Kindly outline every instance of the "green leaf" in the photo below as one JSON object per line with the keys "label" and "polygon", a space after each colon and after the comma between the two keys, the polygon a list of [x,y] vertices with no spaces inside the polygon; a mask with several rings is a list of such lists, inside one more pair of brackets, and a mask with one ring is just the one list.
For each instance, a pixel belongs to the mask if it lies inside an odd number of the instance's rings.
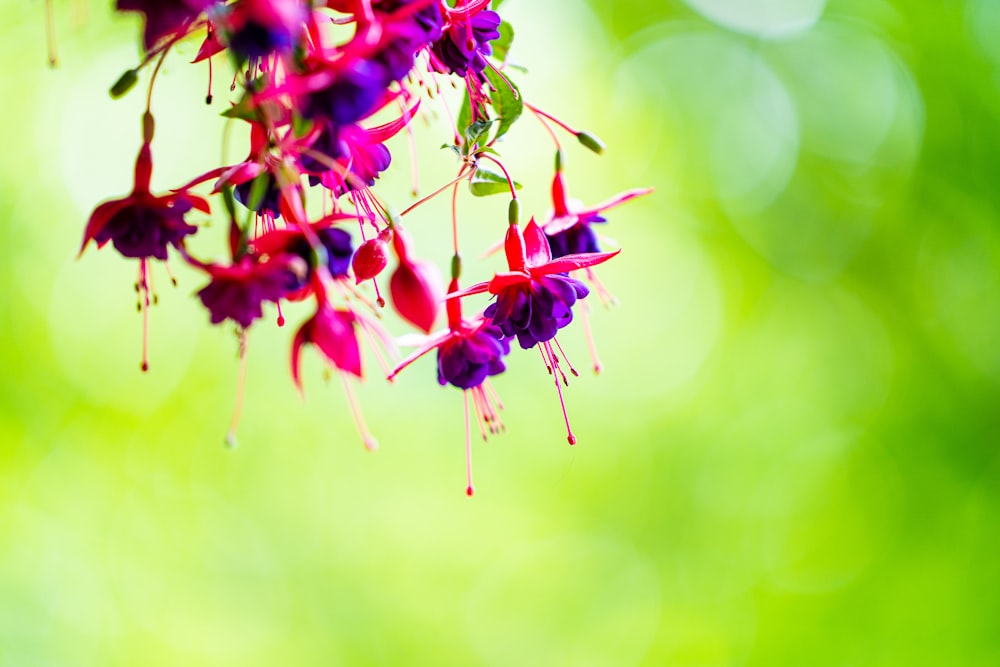
{"label": "green leaf", "polygon": [[506,59],[514,37],[514,31],[512,25],[506,21],[502,21],[498,29],[501,36],[491,42],[494,57],[502,62],[507,60]]}
{"label": "green leaf", "polygon": [[465,133],[466,145],[468,150],[472,150],[472,146],[478,143],[485,144],[484,138],[488,135],[491,125],[496,121],[492,120],[480,120],[471,124],[466,128]]}
{"label": "green leaf", "polygon": [[[485,196],[496,194],[509,193],[510,189],[506,177],[503,175],[483,167],[479,167],[470,181],[470,191],[473,196]],[[522,185],[514,180],[514,186],[515,190],[521,189]]]}
{"label": "green leaf", "polygon": [[471,119],[471,108],[468,93],[466,93],[463,99],[462,104],[457,117],[456,123],[458,128],[463,131],[470,125]]}
{"label": "green leaf", "polygon": [[251,103],[251,93],[245,93],[235,105],[223,111],[220,115],[227,118],[240,119],[248,121],[259,121],[258,109]]}
{"label": "green leaf", "polygon": [[297,113],[292,115],[292,128],[295,137],[300,138],[305,137],[313,127],[313,121]]}
{"label": "green leaf", "polygon": [[523,103],[518,89],[514,82],[504,75],[500,74],[489,66],[483,71],[494,90],[491,93],[491,99],[494,110],[499,119],[499,123],[495,140],[503,136],[521,115],[523,111]]}
{"label": "green leaf", "polygon": [[492,9],[496,9],[502,4],[503,0],[493,0],[492,3]]}

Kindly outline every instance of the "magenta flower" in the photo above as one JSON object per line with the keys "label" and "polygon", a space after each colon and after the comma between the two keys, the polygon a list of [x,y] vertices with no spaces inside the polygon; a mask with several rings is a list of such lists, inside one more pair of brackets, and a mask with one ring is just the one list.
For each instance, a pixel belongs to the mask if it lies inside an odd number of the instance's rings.
{"label": "magenta flower", "polygon": [[262,316],[262,305],[264,301],[277,302],[297,285],[298,280],[304,281],[306,270],[306,262],[296,255],[283,255],[263,261],[251,255],[245,255],[233,265],[202,265],[211,277],[210,283],[198,292],[198,297],[210,312],[212,324],[218,324],[226,319],[230,319],[245,329]]}
{"label": "magenta flower", "polygon": [[152,48],[160,38],[177,31],[193,21],[199,14],[211,5],[215,4],[217,0],[117,0],[116,7],[119,11],[133,11],[142,13],[145,18],[143,45],[148,50]]}
{"label": "magenta flower", "polygon": [[505,244],[509,272],[496,275],[491,281],[475,285],[457,294],[449,294],[451,298],[489,291],[498,298],[484,313],[508,337],[516,336],[521,347],[527,349],[555,338],[557,331],[572,322],[572,308],[576,301],[587,296],[588,290],[582,282],[568,277],[567,272],[600,264],[612,258],[619,252],[574,254],[554,259],[546,236],[532,218],[523,233],[518,225],[512,224],[508,229]]}
{"label": "magenta flower", "polygon": [[548,239],[553,257],[585,253],[595,253],[600,251],[596,234],[590,225],[607,222],[601,214],[605,211],[625,203],[635,198],[647,195],[653,192],[653,188],[635,189],[621,193],[598,205],[586,208],[579,200],[568,198],[562,171],[557,169],[551,188],[553,207],[545,223],[541,227]]}
{"label": "magenta flower", "polygon": [[436,266],[429,262],[411,257],[412,241],[405,231],[397,227],[393,232],[392,247],[400,263],[390,277],[390,293],[393,306],[401,317],[423,331],[428,332],[432,330],[438,314],[443,294],[441,275]]}
{"label": "magenta flower", "polygon": [[481,11],[489,3],[471,2],[464,7],[448,11],[449,21],[441,37],[432,45],[431,50],[441,64],[452,73],[463,77],[470,73],[480,73],[487,65],[485,57],[493,53],[489,42],[500,37],[499,28],[501,20],[497,13],[489,10]]}
{"label": "magenta flower", "polygon": [[87,224],[80,250],[81,254],[92,239],[100,248],[110,241],[119,253],[126,257],[141,259],[154,258],[166,261],[168,246],[180,246],[186,236],[194,233],[198,229],[184,221],[185,215],[194,208],[206,214],[211,211],[206,201],[184,189],[162,196],[154,196],[149,190],[152,165],[149,143],[143,143],[136,161],[133,191],[127,197],[102,203],[93,212]]}
{"label": "magenta flower", "polygon": [[368,428],[348,377],[362,378],[362,366],[358,333],[359,328],[364,328],[371,339],[380,341],[386,347],[391,347],[391,341],[378,325],[354,311],[335,308],[329,304],[325,291],[321,288],[316,292],[317,312],[301,326],[293,339],[291,355],[291,369],[293,380],[299,390],[303,390],[300,373],[300,359],[302,348],[308,344],[315,345],[326,360],[341,376],[344,388],[356,426],[364,444],[370,450],[377,450],[378,444]]}
{"label": "magenta flower", "polygon": [[315,345],[331,365],[338,370],[360,378],[362,374],[360,350],[356,328],[359,319],[354,312],[344,309],[335,309],[322,299],[316,313],[301,326],[294,338],[292,346],[291,365],[293,380],[298,388],[302,389],[300,373],[300,356],[302,347],[307,344]]}
{"label": "magenta flower", "polygon": [[[467,495],[473,495],[469,401],[471,396],[474,414],[484,441],[488,433],[497,434],[503,427],[498,413],[502,406],[487,379],[507,370],[502,358],[510,352],[509,343],[498,328],[481,315],[469,320],[462,317],[459,299],[450,299],[447,303],[449,329],[423,338],[416,351],[399,364],[389,376],[390,381],[405,368],[432,350],[437,350],[437,380],[442,387],[450,384],[465,391]],[[449,287],[449,293],[458,293],[458,278],[453,278]]]}
{"label": "magenta flower", "polygon": [[240,55],[249,58],[259,58],[277,51],[289,52],[297,41],[302,31],[305,12],[303,4],[297,0],[240,0],[227,6],[215,15],[216,23],[222,28],[231,50]]}

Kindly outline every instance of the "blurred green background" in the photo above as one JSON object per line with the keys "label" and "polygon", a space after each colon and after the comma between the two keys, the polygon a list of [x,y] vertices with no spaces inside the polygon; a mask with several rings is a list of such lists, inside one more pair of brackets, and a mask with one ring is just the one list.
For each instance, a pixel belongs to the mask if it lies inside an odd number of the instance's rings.
{"label": "blurred green background", "polygon": [[[2,1],[4,76],[0,262],[0,665],[354,665],[983,666],[1000,664],[1000,461],[1000,228],[996,182],[1000,167],[1000,2],[905,0],[508,0],[503,9],[517,30],[514,57],[532,70],[517,79],[530,101],[604,137],[610,149],[600,158],[567,144],[569,188],[588,204],[630,187],[656,186],[656,195],[611,212],[606,230],[625,250],[599,273],[621,304],[591,318],[607,371],[575,380],[566,394],[580,445],[566,446],[554,390],[535,354],[518,354],[495,384],[506,403],[507,434],[475,447],[477,496],[465,498],[461,394],[435,385],[430,358],[386,386],[372,358],[359,396],[382,449],[371,455],[360,446],[338,381],[325,383],[317,355],[308,356],[304,403],[287,377],[288,343],[305,311],[290,309],[284,330],[262,321],[251,337],[246,412],[236,450],[222,446],[236,382],[236,339],[231,330],[212,328],[192,295],[203,279],[180,267],[177,289],[158,271],[160,303],[152,312],[152,372],[138,373],[140,327],[132,290],[135,267],[106,249],[74,260],[84,222],[97,201],[126,193],[138,140],[141,92],[112,103],[105,90],[137,58],[138,20],[109,16],[108,3],[56,0],[61,66],[45,68],[43,3]],[[221,121],[203,103],[206,70],[188,65],[196,44],[168,62],[153,104],[158,119],[154,188],[167,189],[219,163]],[[541,127],[526,117],[502,151],[522,183],[527,211],[544,215],[552,153]],[[503,233],[505,200],[460,201],[469,255]],[[453,174],[442,118],[421,129],[424,191]],[[433,202],[410,223],[425,255],[448,257],[448,202]],[[384,187],[406,204],[406,142],[394,144],[400,173]],[[576,325],[560,337],[579,368],[588,366],[582,330]],[[197,250],[220,257],[221,226]],[[471,280],[483,279],[493,265],[467,267]],[[215,92],[221,98],[230,76],[219,68]]]}

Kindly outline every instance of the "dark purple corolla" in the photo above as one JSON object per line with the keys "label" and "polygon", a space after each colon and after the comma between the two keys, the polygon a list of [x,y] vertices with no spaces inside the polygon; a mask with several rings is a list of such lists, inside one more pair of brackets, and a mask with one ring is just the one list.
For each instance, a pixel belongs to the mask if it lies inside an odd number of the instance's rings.
{"label": "dark purple corolla", "polygon": [[572,308],[578,299],[586,297],[590,291],[583,283],[565,275],[551,274],[501,290],[496,301],[488,306],[484,313],[496,326],[505,337],[516,337],[522,349],[529,349],[539,343],[548,341],[555,337],[558,331],[572,322],[573,318]]}
{"label": "dark purple corolla", "polygon": [[211,282],[198,292],[198,297],[210,312],[212,324],[218,324],[228,318],[245,329],[262,316],[262,304],[266,301],[276,302],[288,292],[288,274],[305,275],[305,264],[299,257],[284,255],[264,261],[248,255],[231,266],[211,265],[202,267],[211,275]]}
{"label": "dark purple corolla", "polygon": [[210,6],[216,3],[216,0],[117,0],[116,7],[118,11],[133,11],[142,13],[145,17],[145,23],[143,37],[143,45],[148,50],[152,48],[159,39],[183,27],[195,19],[199,14]]}
{"label": "dark purple corolla", "polygon": [[498,327],[490,325],[484,325],[470,332],[455,331],[438,348],[438,382],[443,386],[449,384],[462,389],[471,389],[480,385],[489,377],[503,372],[506,368],[502,358],[510,351],[508,340],[501,340],[503,334]]}
{"label": "dark purple corolla", "polygon": [[470,72],[475,73],[481,72],[487,65],[485,57],[493,53],[489,42],[500,37],[499,28],[501,20],[497,13],[487,10],[478,13],[464,20],[461,14],[457,12],[452,15],[451,22],[437,41],[430,47],[436,57],[451,73],[463,76]]}
{"label": "dark purple corolla", "polygon": [[546,234],[550,245],[553,257],[560,257],[571,254],[600,252],[597,237],[590,225],[596,223],[604,223],[607,219],[596,215],[581,217],[572,227],[550,234]]}

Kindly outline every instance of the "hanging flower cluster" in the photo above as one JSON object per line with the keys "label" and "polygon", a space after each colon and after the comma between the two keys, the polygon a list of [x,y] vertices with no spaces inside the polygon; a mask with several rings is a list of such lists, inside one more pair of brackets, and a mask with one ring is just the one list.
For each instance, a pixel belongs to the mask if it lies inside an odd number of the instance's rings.
{"label": "hanging flower cluster", "polygon": [[[311,346],[344,381],[348,402],[365,445],[376,447],[352,390],[352,381],[363,377],[361,343],[370,344],[381,362],[395,347],[379,321],[385,293],[398,316],[425,334],[413,354],[394,367],[384,363],[389,379],[430,351],[437,354],[437,382],[462,389],[465,399],[468,493],[472,495],[471,432],[475,421],[483,438],[502,430],[501,403],[489,380],[505,371],[505,358],[513,349],[538,349],[557,390],[570,444],[576,443],[562,396],[568,373],[576,375],[556,337],[575,317],[593,287],[603,300],[611,300],[591,270],[618,253],[601,251],[594,225],[605,222],[603,212],[650,190],[632,190],[591,208],[567,197],[559,132],[567,132],[596,154],[603,151],[601,142],[525,101],[511,77],[508,61],[514,30],[483,0],[356,0],[117,0],[116,9],[144,15],[144,60],[112,86],[113,98],[126,94],[147,66],[152,67],[132,193],[98,205],[87,223],[81,248],[111,244],[123,257],[138,260],[137,290],[143,319],[142,370],[149,369],[147,348],[152,264],[176,257],[205,275],[197,294],[212,324],[234,326],[240,334],[244,373],[246,338],[273,303],[282,326],[281,304],[292,301],[311,303],[312,315],[296,327],[291,342],[291,376],[301,391],[300,366],[304,350]],[[150,191],[154,134],[153,91],[162,62],[181,40],[201,40],[196,60],[210,68],[223,52],[236,70],[232,99],[223,114],[244,127],[250,148],[242,162],[218,167],[162,194]],[[374,188],[394,159],[386,141],[401,132],[410,132],[427,105],[443,105],[455,128],[448,144],[457,157],[457,175],[399,214]],[[557,157],[552,185],[552,210],[541,220],[521,225],[518,188],[497,151],[502,139],[525,112],[537,118],[552,139]],[[503,248],[509,269],[471,287],[460,288],[458,195],[464,183],[475,197],[510,193]],[[453,257],[447,292],[439,268],[424,258],[401,220],[426,200],[451,192]],[[225,260],[209,261],[195,256],[186,244],[212,212],[226,219],[229,230]],[[471,316],[463,315],[461,301],[484,292],[495,298]],[[447,83],[464,91],[456,113],[441,93]],[[443,310],[445,329],[431,334]]]}

